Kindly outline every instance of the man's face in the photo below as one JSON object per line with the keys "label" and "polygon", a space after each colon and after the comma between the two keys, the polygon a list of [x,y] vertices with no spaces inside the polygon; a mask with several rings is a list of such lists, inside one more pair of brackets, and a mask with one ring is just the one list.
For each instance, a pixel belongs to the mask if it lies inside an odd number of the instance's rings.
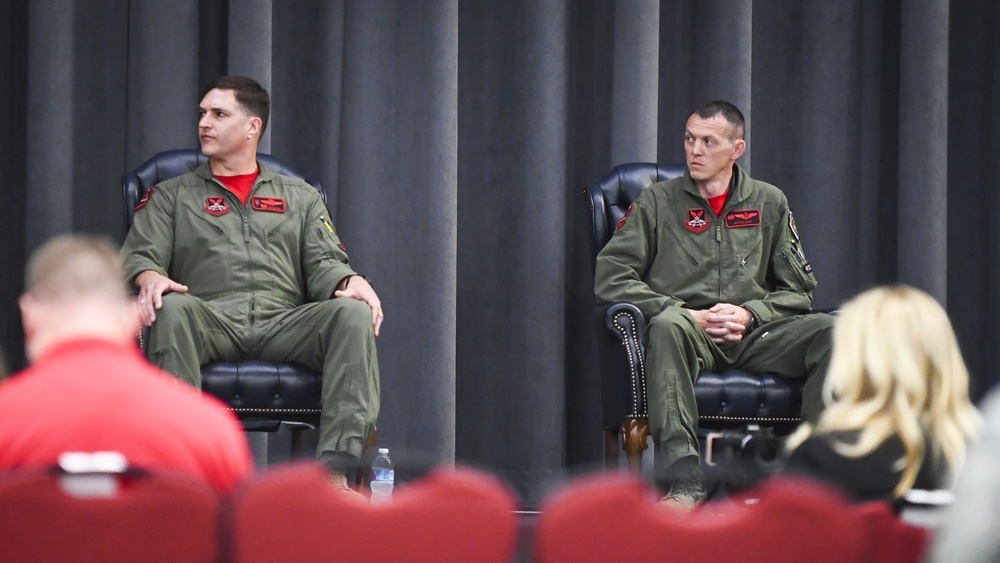
{"label": "man's face", "polygon": [[224,157],[238,152],[248,144],[254,143],[261,120],[248,115],[237,101],[233,90],[213,89],[206,94],[199,107],[199,136],[202,152],[208,157]]}
{"label": "man's face", "polygon": [[706,119],[701,117],[695,113],[688,119],[685,132],[685,149],[687,165],[692,178],[697,181],[709,181],[724,176],[736,160],[745,151],[745,140],[732,138],[734,134],[728,122],[719,114]]}

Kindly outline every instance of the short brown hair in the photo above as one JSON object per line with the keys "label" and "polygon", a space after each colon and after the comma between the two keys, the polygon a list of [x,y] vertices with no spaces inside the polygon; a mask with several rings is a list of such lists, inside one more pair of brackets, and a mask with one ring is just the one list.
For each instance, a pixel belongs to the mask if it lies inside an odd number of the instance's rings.
{"label": "short brown hair", "polygon": [[270,98],[268,92],[256,81],[246,76],[224,76],[211,80],[202,91],[202,98],[213,89],[232,90],[236,100],[249,114],[260,118],[262,122],[258,139],[262,137],[268,124],[270,107]]}
{"label": "short brown hair", "polygon": [[27,263],[25,278],[25,293],[41,300],[53,300],[67,297],[88,296],[100,296],[127,299],[129,294],[124,277],[123,262],[117,249],[107,237],[87,235],[59,235],[49,240],[34,252]]}
{"label": "short brown hair", "polygon": [[744,138],[745,130],[745,120],[742,113],[733,103],[723,100],[716,100],[705,104],[701,106],[693,112],[703,119],[709,119],[719,114],[729,125],[730,135],[731,140],[736,140]]}

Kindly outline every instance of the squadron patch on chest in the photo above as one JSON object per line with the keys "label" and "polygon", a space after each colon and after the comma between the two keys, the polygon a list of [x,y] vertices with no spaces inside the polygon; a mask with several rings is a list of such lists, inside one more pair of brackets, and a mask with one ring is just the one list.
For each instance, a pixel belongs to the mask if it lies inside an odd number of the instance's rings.
{"label": "squadron patch on chest", "polygon": [[270,197],[252,196],[251,199],[251,206],[255,211],[259,211],[281,213],[285,213],[286,209],[286,205],[284,199]]}
{"label": "squadron patch on chest", "polygon": [[707,216],[706,209],[700,208],[698,209],[688,209],[688,217],[685,226],[687,229],[695,233],[700,233],[706,230],[710,225]]}
{"label": "squadron patch on chest", "polygon": [[725,224],[727,228],[736,228],[761,226],[761,214],[759,209],[744,209],[742,210],[735,210],[726,214],[725,219]]}
{"label": "squadron patch on chest", "polygon": [[205,211],[214,216],[220,216],[228,213],[231,209],[227,204],[224,197],[207,197],[206,202]]}

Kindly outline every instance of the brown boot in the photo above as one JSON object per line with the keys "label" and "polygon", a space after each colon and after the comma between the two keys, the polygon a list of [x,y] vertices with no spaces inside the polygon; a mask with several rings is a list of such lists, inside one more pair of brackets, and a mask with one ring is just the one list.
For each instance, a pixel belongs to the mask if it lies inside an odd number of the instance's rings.
{"label": "brown boot", "polygon": [[705,490],[703,473],[700,466],[700,460],[696,457],[690,456],[678,460],[670,469],[672,480],[667,494],[659,501],[659,505],[682,512],[689,512],[705,501],[707,495]]}
{"label": "brown boot", "polygon": [[331,487],[336,491],[354,499],[364,502],[367,502],[367,498],[361,493],[355,490],[348,485],[347,478],[344,473],[334,471],[330,473],[330,477],[329,478]]}

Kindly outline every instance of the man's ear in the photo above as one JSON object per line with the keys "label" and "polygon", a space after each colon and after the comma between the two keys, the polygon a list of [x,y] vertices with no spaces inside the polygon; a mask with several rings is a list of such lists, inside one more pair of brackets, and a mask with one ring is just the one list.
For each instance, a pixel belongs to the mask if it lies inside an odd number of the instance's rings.
{"label": "man's ear", "polygon": [[251,116],[248,122],[248,138],[252,138],[255,136],[259,136],[262,123],[262,118],[255,116]]}
{"label": "man's ear", "polygon": [[18,301],[22,319],[22,324],[26,337],[30,337],[36,329],[38,320],[38,302],[30,294],[22,294]]}
{"label": "man's ear", "polygon": [[738,139],[734,144],[734,150],[733,155],[731,160],[735,162],[737,159],[743,155],[746,149],[746,143],[744,139]]}

